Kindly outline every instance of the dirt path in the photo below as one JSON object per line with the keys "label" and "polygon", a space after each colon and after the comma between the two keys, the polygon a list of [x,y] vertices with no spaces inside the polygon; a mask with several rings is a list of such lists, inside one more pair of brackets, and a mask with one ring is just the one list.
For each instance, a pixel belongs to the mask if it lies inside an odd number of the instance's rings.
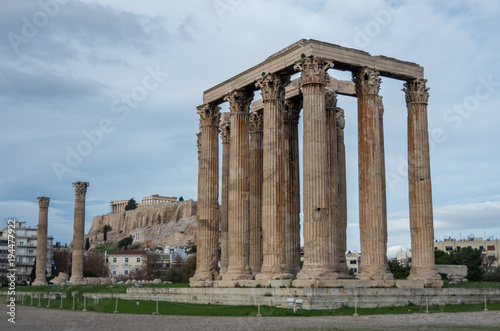
{"label": "dirt path", "polygon": [[90,330],[95,331],[104,330],[108,331],[115,330],[222,330],[226,331],[241,330],[385,330],[500,330],[500,311],[496,311],[465,313],[444,313],[392,315],[350,316],[326,317],[216,317],[194,316],[167,316],[108,314],[40,308],[21,306],[16,307],[16,324],[8,323],[7,306],[2,302],[0,310],[0,330]]}

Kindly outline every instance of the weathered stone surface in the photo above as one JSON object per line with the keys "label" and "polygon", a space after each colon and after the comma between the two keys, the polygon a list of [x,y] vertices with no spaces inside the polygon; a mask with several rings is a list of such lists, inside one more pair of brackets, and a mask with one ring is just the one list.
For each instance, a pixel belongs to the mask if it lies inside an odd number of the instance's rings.
{"label": "weathered stone surface", "polygon": [[36,261],[40,261],[36,265],[36,277],[34,281],[33,280],[33,285],[47,285],[46,278],[46,263],[47,239],[48,217],[48,209],[50,201],[50,198],[46,197],[38,197],[39,205],[39,219],[38,223],[37,244],[37,252]]}
{"label": "weathered stone surface", "polygon": [[431,182],[429,148],[429,139],[427,119],[427,103],[429,94],[425,79],[410,79],[404,86],[408,111],[408,175],[409,185],[410,219],[412,258],[412,267],[408,279],[423,279],[426,287],[443,287],[443,282],[436,271],[434,255],[434,237]]}
{"label": "weathered stone surface", "polygon": [[72,247],[72,274],[70,278],[70,282],[75,284],[84,282],[83,272],[84,266],[83,252],[84,250],[84,240],[85,218],[85,198],[89,182],[74,182],[73,185],[75,188],[75,199],[74,222],[74,229]]}
{"label": "weathered stone surface", "polygon": [[61,285],[67,283],[65,282],[69,280],[69,275],[63,272],[60,272],[58,276],[52,279],[49,283],[51,283],[55,285]]}
{"label": "weathered stone surface", "polygon": [[450,284],[451,283],[455,284],[459,282],[467,281],[467,276],[468,270],[466,265],[436,265],[436,270],[438,274],[442,274],[446,275],[448,280],[450,280]]}
{"label": "weathered stone surface", "polygon": [[229,208],[228,210],[229,196],[229,184],[230,162],[230,113],[221,113],[219,128],[221,133],[222,147],[222,167],[221,212],[220,238],[221,242],[220,246],[221,250],[221,268],[219,272],[220,275],[224,274],[227,269],[229,261],[229,251],[228,224]]}

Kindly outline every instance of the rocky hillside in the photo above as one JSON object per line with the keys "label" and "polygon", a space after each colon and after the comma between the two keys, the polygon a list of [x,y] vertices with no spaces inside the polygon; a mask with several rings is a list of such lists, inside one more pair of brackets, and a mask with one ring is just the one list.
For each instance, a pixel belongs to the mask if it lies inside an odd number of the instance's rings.
{"label": "rocky hillside", "polygon": [[196,244],[196,225],[197,203],[193,201],[184,201],[184,202],[164,204],[143,209],[137,209],[129,211],[112,213],[94,217],[91,228],[86,236],[88,236],[92,249],[105,243],[103,229],[105,225],[110,226],[112,230],[107,232],[107,242],[115,242],[131,235],[134,239],[134,244],[146,244],[151,247],[178,246],[186,247]]}

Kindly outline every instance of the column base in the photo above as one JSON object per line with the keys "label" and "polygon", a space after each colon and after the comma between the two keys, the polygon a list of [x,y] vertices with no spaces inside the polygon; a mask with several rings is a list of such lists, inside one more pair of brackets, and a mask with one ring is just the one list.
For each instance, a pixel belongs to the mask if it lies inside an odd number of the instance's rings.
{"label": "column base", "polygon": [[310,267],[306,266],[305,268],[303,267],[301,271],[297,275],[297,279],[293,281],[293,286],[300,287],[341,287],[341,281],[338,277],[338,274],[330,268],[320,267]]}
{"label": "column base", "polygon": [[252,280],[253,276],[252,272],[248,269],[242,268],[234,269],[228,268],[226,272],[222,277],[222,281],[229,281],[248,280]]}
{"label": "column base", "polygon": [[261,272],[255,275],[255,280],[263,281],[272,280],[283,280],[296,278],[293,274],[286,271],[281,268],[277,267],[262,267]]}
{"label": "column base", "polygon": [[208,280],[205,281],[195,280],[193,276],[192,278],[189,279],[190,288],[191,286],[192,288],[199,287],[214,287],[214,281]]}
{"label": "column base", "polygon": [[81,276],[72,276],[71,278],[70,276],[69,282],[72,284],[86,284],[85,278]]}
{"label": "column base", "polygon": [[45,279],[39,279],[37,278],[33,281],[32,286],[41,286],[48,285],[48,284]]}
{"label": "column base", "polygon": [[422,280],[424,283],[424,287],[439,288],[443,287],[444,283],[440,275],[436,272],[435,268],[429,267],[412,267],[410,274],[407,279],[410,280]]}
{"label": "column base", "polygon": [[190,280],[191,282],[191,279],[194,281],[213,281],[213,280],[218,278],[219,276],[217,272],[208,270],[196,270],[196,271],[192,278],[191,277]]}

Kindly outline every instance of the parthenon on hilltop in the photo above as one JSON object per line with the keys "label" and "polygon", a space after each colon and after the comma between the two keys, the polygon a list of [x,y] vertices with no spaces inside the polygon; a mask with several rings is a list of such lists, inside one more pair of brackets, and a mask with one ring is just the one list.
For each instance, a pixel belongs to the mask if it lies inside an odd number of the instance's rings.
{"label": "parthenon on hilltop", "polygon": [[[324,287],[345,285],[348,272],[345,260],[347,223],[344,131],[344,111],[337,106],[337,95],[356,96],[358,104],[359,219],[362,259],[357,280],[348,280],[352,286],[392,287],[396,284],[387,264],[387,222],[382,99],[378,94],[382,76],[404,81],[408,115],[408,161],[410,222],[413,262],[406,286],[442,287],[443,283],[435,268],[433,240],[434,236],[427,119],[428,88],[419,65],[319,41],[303,39],[269,57],[263,62],[204,92],[202,105],[197,108],[200,119],[198,142],[199,169],[198,180],[197,270],[190,282],[193,287],[275,286]],[[298,121],[301,109],[303,124],[303,187],[301,193],[299,181]],[[218,132],[222,139],[222,189],[220,219],[218,210],[219,174]],[[353,81],[338,81],[328,74],[328,69],[352,71]],[[303,210],[304,262],[300,264],[300,193],[304,202]],[[219,104],[229,101],[229,113],[221,114]],[[252,101],[255,90],[261,90],[262,100]],[[219,228],[220,232],[221,268],[218,272]],[[299,71],[302,77],[292,81],[290,77]]]}

